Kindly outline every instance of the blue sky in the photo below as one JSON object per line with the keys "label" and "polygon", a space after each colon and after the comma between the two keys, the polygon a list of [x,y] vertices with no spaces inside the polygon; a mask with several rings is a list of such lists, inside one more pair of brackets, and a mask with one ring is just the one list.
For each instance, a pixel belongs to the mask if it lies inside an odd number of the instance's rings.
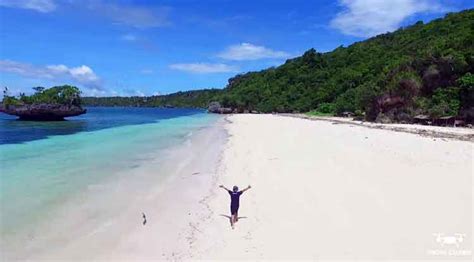
{"label": "blue sky", "polygon": [[288,58],[300,55],[312,47],[321,52],[327,52],[341,45],[346,46],[354,42],[413,23],[419,20],[428,21],[448,13],[474,7],[473,1],[455,0],[399,0],[275,1],[180,0],[156,1],[54,0],[0,0],[0,85],[9,87],[11,94],[30,92],[31,87],[70,84],[79,86],[85,95],[104,96],[119,95],[123,96],[165,94],[183,90],[224,87],[228,79],[236,74],[280,65]]}

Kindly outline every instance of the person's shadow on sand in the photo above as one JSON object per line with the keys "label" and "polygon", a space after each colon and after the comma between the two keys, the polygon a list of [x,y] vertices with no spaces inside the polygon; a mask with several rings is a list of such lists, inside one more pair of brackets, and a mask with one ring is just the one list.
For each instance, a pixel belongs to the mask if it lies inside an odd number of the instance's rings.
{"label": "person's shadow on sand", "polygon": [[[225,215],[226,214],[221,214],[219,215],[228,219],[231,226],[232,226],[231,216]],[[248,218],[245,216],[241,216],[243,217],[237,217],[237,221],[236,221],[237,223],[239,219],[244,219]]]}

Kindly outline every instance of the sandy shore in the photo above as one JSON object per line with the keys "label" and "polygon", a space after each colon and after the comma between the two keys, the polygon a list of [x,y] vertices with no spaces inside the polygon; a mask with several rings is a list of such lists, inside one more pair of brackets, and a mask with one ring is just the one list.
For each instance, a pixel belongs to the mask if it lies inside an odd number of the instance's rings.
{"label": "sandy shore", "polygon": [[[192,238],[188,233],[195,228],[197,223],[209,215],[209,210],[203,208],[203,200],[207,198],[211,189],[216,182],[216,172],[227,137],[224,127],[224,117],[214,123],[188,134],[183,143],[164,150],[153,152],[141,152],[133,157],[142,159],[132,168],[124,170],[109,180],[92,185],[76,196],[64,200],[60,210],[55,210],[54,215],[30,232],[18,232],[16,236],[5,239],[0,246],[0,261],[24,260],[35,261],[39,260],[80,261],[98,260],[103,261],[159,259],[173,260],[187,253]],[[145,213],[147,222],[143,224],[142,212]]]}
{"label": "sandy shore", "polygon": [[[472,199],[473,143],[444,139],[435,139],[418,135],[350,125],[335,125],[330,122],[316,121],[269,115],[235,115],[228,118],[227,129],[230,135],[218,174],[218,184],[246,186],[250,183],[253,188],[242,196],[239,215],[243,217],[232,231],[226,217],[220,215],[228,215],[229,195],[216,188],[211,194],[208,202],[211,212],[208,219],[199,222],[200,226],[191,232],[195,239],[186,258],[199,259],[350,259],[452,259],[456,253],[459,258],[469,260],[472,246]],[[436,243],[435,233],[450,236],[457,233],[465,234],[458,247]],[[457,251],[451,255],[443,255],[444,250]]]}
{"label": "sandy shore", "polygon": [[[153,156],[149,165],[135,169],[133,176],[140,179],[130,180],[130,173],[123,176],[127,178],[114,184],[109,191],[101,191],[103,203],[95,205],[96,210],[91,210],[90,202],[100,198],[82,199],[75,211],[74,218],[82,214],[84,223],[67,225],[63,235],[43,236],[46,242],[36,241],[25,247],[28,252],[15,257],[32,259],[129,260],[214,260],[337,259],[347,260],[384,259],[402,260],[472,258],[458,252],[472,252],[472,204],[473,142],[450,139],[439,139],[407,133],[320,121],[270,115],[233,115],[219,121],[216,127],[197,134],[185,145],[168,154],[165,160],[155,160],[164,156]],[[241,197],[240,219],[233,231],[229,223],[229,196],[224,190],[217,188],[219,184],[244,187],[250,184],[253,188]],[[105,206],[121,201],[128,201],[120,216],[108,221],[97,221],[92,215],[109,211]],[[434,233],[450,236],[459,233],[465,235],[458,247],[451,244],[441,246]],[[166,180],[158,183],[150,176],[158,166],[170,173]],[[440,254],[444,250],[455,250],[460,257]],[[146,212],[147,224],[142,224],[141,212]]]}

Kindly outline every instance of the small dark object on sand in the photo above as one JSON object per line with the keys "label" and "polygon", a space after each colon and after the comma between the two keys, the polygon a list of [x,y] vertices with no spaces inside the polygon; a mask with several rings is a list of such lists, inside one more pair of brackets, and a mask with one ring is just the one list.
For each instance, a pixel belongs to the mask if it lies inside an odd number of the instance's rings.
{"label": "small dark object on sand", "polygon": [[143,219],[143,224],[144,226],[147,222],[147,221],[145,213],[142,212],[142,216],[144,220]]}

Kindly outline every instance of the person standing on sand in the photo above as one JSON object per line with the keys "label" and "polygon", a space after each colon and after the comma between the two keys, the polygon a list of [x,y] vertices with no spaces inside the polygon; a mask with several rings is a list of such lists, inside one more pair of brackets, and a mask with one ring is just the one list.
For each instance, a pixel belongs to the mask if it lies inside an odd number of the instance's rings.
{"label": "person standing on sand", "polygon": [[246,188],[240,191],[239,191],[237,186],[233,186],[233,190],[232,191],[222,185],[218,186],[224,189],[228,192],[231,197],[231,225],[232,229],[234,229],[234,225],[238,220],[238,215],[239,203],[240,195],[244,192],[250,189],[251,187],[250,185]]}

